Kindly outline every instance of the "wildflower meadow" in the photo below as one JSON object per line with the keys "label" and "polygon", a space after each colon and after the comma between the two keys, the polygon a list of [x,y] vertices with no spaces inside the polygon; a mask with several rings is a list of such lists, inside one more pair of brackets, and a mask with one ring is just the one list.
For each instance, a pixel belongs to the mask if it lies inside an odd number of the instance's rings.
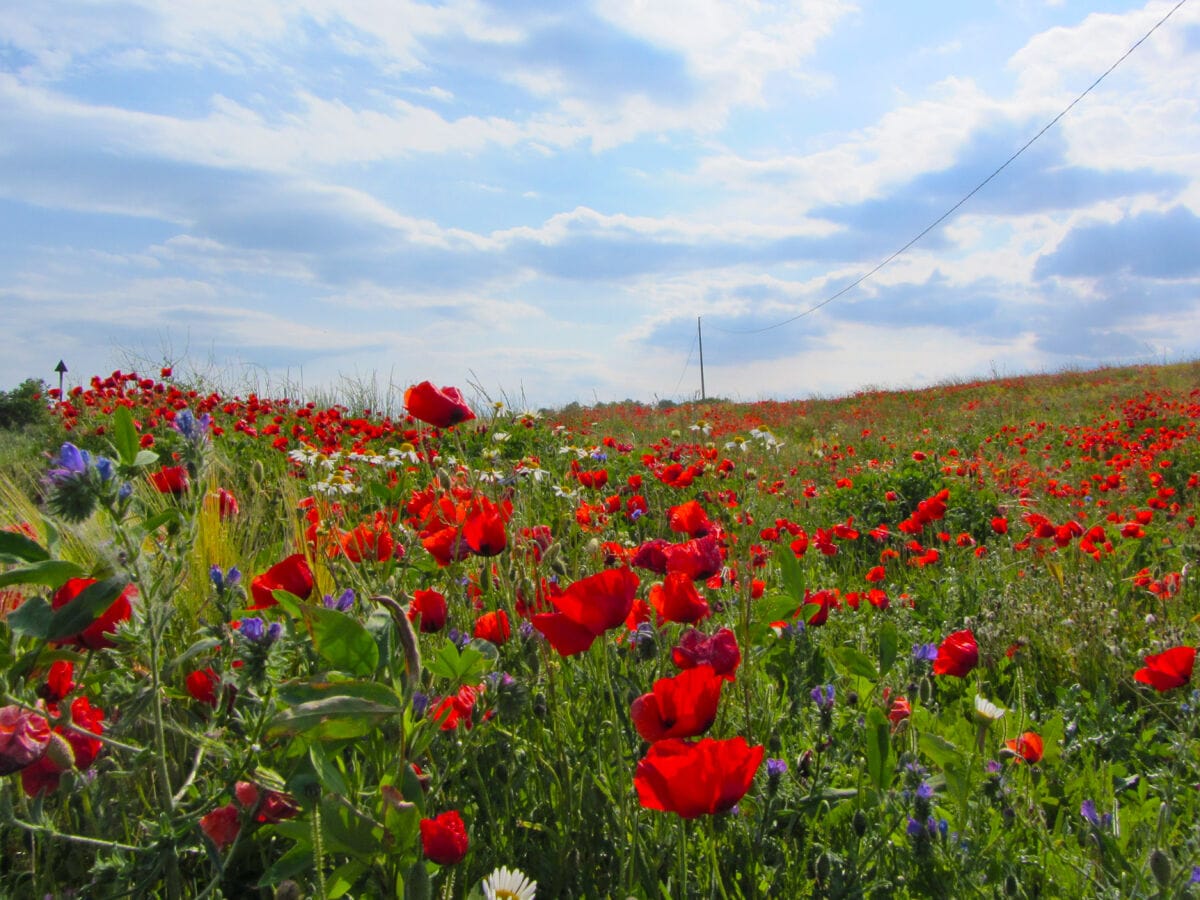
{"label": "wildflower meadow", "polygon": [[0,436],[0,896],[218,898],[1200,897],[1200,685],[1192,680],[1200,629],[1197,504],[1200,488],[1200,362],[1035,376],[793,402],[618,404],[536,411],[431,381],[402,386],[394,404],[226,394],[171,373],[115,372],[66,391],[32,390]]}

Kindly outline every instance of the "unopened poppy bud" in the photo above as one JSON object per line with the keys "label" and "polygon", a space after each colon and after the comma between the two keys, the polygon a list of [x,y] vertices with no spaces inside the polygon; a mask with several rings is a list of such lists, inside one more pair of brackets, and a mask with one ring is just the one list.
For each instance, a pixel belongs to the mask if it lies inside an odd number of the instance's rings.
{"label": "unopened poppy bud", "polygon": [[802,777],[809,777],[811,773],[814,754],[812,750],[808,749],[798,758],[797,765],[797,774]]}
{"label": "unopened poppy bud", "polygon": [[75,762],[75,753],[69,742],[61,735],[56,732],[52,732],[46,748],[46,758],[62,772],[74,768]]}
{"label": "unopened poppy bud", "polygon": [[824,852],[818,856],[815,866],[815,875],[818,882],[825,882],[830,878],[832,864],[828,853]]}
{"label": "unopened poppy bud", "polygon": [[301,890],[297,882],[288,879],[281,882],[278,886],[274,896],[276,900],[301,900],[302,896]]}
{"label": "unopened poppy bud", "polygon": [[1156,848],[1149,856],[1149,867],[1155,879],[1161,888],[1165,888],[1170,884],[1172,866],[1170,856],[1160,848]]}
{"label": "unopened poppy bud", "polygon": [[852,827],[857,837],[861,838],[865,835],[869,823],[866,815],[862,809],[857,810],[852,818]]}
{"label": "unopened poppy bud", "polygon": [[436,473],[436,478],[442,490],[446,491],[450,491],[452,486],[452,481],[448,472],[443,468],[439,467]]}

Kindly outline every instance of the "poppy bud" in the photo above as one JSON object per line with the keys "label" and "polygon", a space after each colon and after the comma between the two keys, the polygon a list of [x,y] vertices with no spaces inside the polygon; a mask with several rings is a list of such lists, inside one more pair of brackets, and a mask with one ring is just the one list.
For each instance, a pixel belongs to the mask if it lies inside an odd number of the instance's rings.
{"label": "poppy bud", "polygon": [[1155,879],[1161,888],[1165,889],[1170,884],[1172,867],[1170,856],[1160,848],[1156,848],[1149,856],[1149,867]]}
{"label": "poppy bud", "polygon": [[852,827],[857,837],[861,838],[865,835],[869,823],[866,815],[861,808],[855,812],[852,821]]}
{"label": "poppy bud", "polygon": [[66,771],[75,767],[75,753],[70,743],[60,734],[56,732],[51,732],[49,741],[46,748],[45,758],[61,771]]}

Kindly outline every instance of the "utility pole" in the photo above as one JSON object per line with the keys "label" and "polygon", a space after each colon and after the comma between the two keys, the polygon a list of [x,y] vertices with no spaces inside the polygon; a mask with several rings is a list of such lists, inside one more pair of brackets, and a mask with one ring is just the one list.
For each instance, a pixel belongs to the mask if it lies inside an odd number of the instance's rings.
{"label": "utility pole", "polygon": [[697,316],[697,328],[699,351],[700,374],[701,388],[701,401],[706,400],[704,373],[703,346],[702,342],[701,321],[701,317]]}

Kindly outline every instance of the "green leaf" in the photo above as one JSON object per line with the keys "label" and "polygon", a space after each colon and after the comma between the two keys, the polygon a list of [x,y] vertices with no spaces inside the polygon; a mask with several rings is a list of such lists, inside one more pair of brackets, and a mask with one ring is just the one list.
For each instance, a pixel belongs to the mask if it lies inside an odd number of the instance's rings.
{"label": "green leaf", "polygon": [[357,860],[351,860],[338,867],[327,877],[326,886],[326,897],[330,900],[335,900],[347,894],[367,869],[365,864]]}
{"label": "green leaf", "polygon": [[39,544],[25,535],[20,533],[0,530],[0,562],[7,563],[29,562],[34,563],[49,560],[49,552]]}
{"label": "green leaf", "polygon": [[283,703],[292,706],[333,697],[354,697],[389,708],[397,713],[403,712],[404,707],[396,693],[386,685],[370,681],[340,680],[324,680],[286,682],[278,687],[277,695]]}
{"label": "green leaf", "polygon": [[319,606],[312,605],[303,607],[303,617],[317,651],[333,668],[359,675],[370,675],[376,670],[379,660],[379,650],[376,641],[360,622],[345,613]]}
{"label": "green leaf", "polygon": [[895,624],[889,620],[885,620],[878,629],[878,671],[880,679],[884,678],[894,665],[898,650],[898,636]]}
{"label": "green leaf", "polygon": [[55,589],[62,586],[69,578],[82,576],[84,572],[78,564],[63,560],[46,559],[22,568],[14,569],[0,574],[0,587],[11,585],[27,585],[40,584]]}
{"label": "green leaf", "polygon": [[802,600],[804,596],[804,578],[800,563],[788,544],[782,544],[776,549],[775,558],[780,567],[783,585],[796,601]]}
{"label": "green leaf", "polygon": [[278,713],[267,723],[266,736],[271,739],[311,732],[319,740],[334,740],[360,737],[375,730],[382,721],[399,713],[398,708],[357,697],[346,695],[338,695],[299,704]]}
{"label": "green leaf", "polygon": [[960,749],[951,742],[937,734],[929,731],[922,731],[919,737],[919,747],[942,770],[946,783],[947,790],[965,814],[970,799],[969,792],[969,775],[967,761]]}
{"label": "green leaf", "polygon": [[173,671],[191,659],[220,645],[220,639],[209,637],[195,642],[182,653],[167,663],[164,669],[164,674]]}
{"label": "green leaf", "polygon": [[890,760],[891,747],[889,722],[883,710],[874,705],[868,712],[866,719],[866,752],[868,773],[873,784],[881,791],[886,790],[892,779],[894,772]]}
{"label": "green leaf", "polygon": [[47,637],[50,641],[63,640],[78,635],[105,613],[127,587],[129,582],[123,578],[115,577],[97,582],[87,587],[68,603],[53,611],[50,622]]}
{"label": "green leaf", "polygon": [[264,872],[257,885],[260,888],[277,886],[281,882],[286,879],[303,874],[312,867],[313,859],[313,848],[306,843],[299,843],[281,857]]}
{"label": "green leaf", "polygon": [[131,411],[128,407],[121,405],[114,410],[112,426],[109,432],[112,444],[120,463],[124,466],[134,466],[140,447],[139,437],[137,433]]}
{"label": "green leaf", "polygon": [[877,681],[879,677],[875,665],[866,654],[853,647],[847,646],[831,648],[830,653],[837,668],[847,673],[861,677],[873,682]]}
{"label": "green leaf", "polygon": [[309,757],[322,788],[327,792],[345,797],[349,796],[350,792],[336,764],[330,760],[320,744],[314,743],[309,748]]}
{"label": "green leaf", "polygon": [[15,610],[8,615],[6,620],[13,633],[40,639],[46,639],[48,635],[53,612],[49,604],[43,598],[34,596],[27,599]]}
{"label": "green leaf", "polygon": [[489,668],[489,661],[479,650],[469,646],[460,651],[453,641],[447,640],[436,656],[425,664],[425,668],[433,675],[458,683],[476,682]]}
{"label": "green leaf", "polygon": [[138,452],[134,458],[133,465],[136,468],[145,468],[153,465],[158,462],[159,456],[157,453],[151,450],[146,449]]}

